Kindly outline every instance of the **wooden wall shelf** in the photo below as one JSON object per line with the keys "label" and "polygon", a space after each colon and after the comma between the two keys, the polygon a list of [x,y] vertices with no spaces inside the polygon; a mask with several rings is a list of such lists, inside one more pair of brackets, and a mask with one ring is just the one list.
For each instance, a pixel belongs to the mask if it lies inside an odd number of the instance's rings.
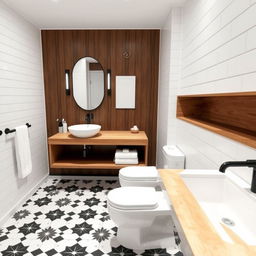
{"label": "wooden wall shelf", "polygon": [[256,92],[245,92],[243,93],[234,93],[212,94],[190,95],[186,95],[178,96],[177,103],[177,118],[211,131],[249,146],[255,148],[256,148]]}
{"label": "wooden wall shelf", "polygon": [[[148,164],[148,139],[144,131],[142,131],[137,134],[133,134],[129,131],[102,131],[97,135],[90,138],[77,138],[68,133],[58,133],[48,138],[49,153],[50,167],[54,169],[56,168],[67,169],[119,169],[129,165],[117,165],[113,162],[115,151],[117,146],[121,146],[135,148],[138,150],[139,163],[138,166],[144,166]],[[88,156],[84,159],[82,154],[84,145],[91,146]]]}

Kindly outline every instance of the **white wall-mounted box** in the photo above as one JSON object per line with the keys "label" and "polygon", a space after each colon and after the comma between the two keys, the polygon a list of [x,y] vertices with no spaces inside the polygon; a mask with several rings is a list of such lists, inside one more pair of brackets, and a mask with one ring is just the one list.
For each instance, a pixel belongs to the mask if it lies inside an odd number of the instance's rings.
{"label": "white wall-mounted box", "polygon": [[136,76],[116,76],[116,108],[119,109],[135,109],[136,89]]}

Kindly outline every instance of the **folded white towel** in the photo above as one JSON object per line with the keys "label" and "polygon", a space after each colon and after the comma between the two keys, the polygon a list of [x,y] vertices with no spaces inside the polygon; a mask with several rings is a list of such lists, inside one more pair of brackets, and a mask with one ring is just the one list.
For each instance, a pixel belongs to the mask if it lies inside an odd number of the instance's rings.
{"label": "folded white towel", "polygon": [[129,152],[124,152],[123,150],[119,149],[117,149],[115,154],[115,158],[126,159],[131,159],[138,158],[138,153],[136,149],[132,150],[127,151]]}
{"label": "folded white towel", "polygon": [[134,164],[138,164],[138,158],[134,159],[124,159],[116,158],[115,160],[115,164],[119,165]]}
{"label": "folded white towel", "polygon": [[15,140],[15,144],[16,156],[18,172],[18,177],[22,179],[29,175],[31,173],[32,169],[32,163],[30,145],[28,131],[28,127],[25,125],[21,125],[23,126],[16,127]]}

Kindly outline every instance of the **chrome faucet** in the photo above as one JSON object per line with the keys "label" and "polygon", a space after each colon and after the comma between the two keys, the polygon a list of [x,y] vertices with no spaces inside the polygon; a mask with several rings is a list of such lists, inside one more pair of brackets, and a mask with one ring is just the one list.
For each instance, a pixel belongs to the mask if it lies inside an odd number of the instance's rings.
{"label": "chrome faucet", "polygon": [[225,162],[220,166],[219,171],[223,173],[225,173],[225,170],[230,167],[249,167],[253,168],[252,180],[251,185],[251,191],[254,193],[256,193],[256,160],[247,160],[245,161],[231,161]]}

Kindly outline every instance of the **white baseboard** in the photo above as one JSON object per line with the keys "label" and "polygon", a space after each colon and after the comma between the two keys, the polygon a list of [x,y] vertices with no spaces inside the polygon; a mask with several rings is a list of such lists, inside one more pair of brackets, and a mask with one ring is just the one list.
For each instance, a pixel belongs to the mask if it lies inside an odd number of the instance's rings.
{"label": "white baseboard", "polygon": [[74,175],[70,176],[66,175],[50,175],[49,178],[52,179],[60,179],[77,180],[117,180],[119,179],[118,176],[84,176]]}
{"label": "white baseboard", "polygon": [[11,217],[12,217],[15,212],[29,199],[41,185],[48,177],[49,177],[48,172],[39,182],[24,195],[9,211],[0,219],[0,227]]}

